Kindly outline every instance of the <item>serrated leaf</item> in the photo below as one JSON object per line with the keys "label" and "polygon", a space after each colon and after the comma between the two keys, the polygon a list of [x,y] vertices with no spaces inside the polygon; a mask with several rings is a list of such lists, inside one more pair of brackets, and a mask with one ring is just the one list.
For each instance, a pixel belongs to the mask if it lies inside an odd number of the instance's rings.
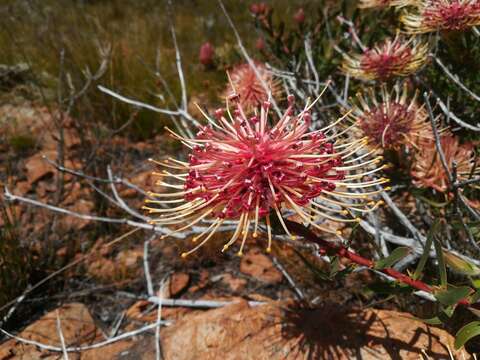
{"label": "serrated leaf", "polygon": [[474,337],[479,336],[480,334],[480,321],[474,321],[462,327],[457,333],[455,337],[455,344],[454,342],[455,349],[460,349],[467,342]]}
{"label": "serrated leaf", "polygon": [[381,259],[375,262],[375,269],[379,270],[390,267],[397,262],[404,258],[410,254],[412,250],[408,247],[399,247],[392,251],[392,252],[389,256],[383,259]]}
{"label": "serrated leaf", "polygon": [[445,262],[449,268],[458,273],[469,276],[473,276],[480,275],[480,268],[457,255],[452,253],[447,250],[443,249],[443,251]]}
{"label": "serrated leaf", "polygon": [[460,287],[449,286],[446,290],[441,290],[434,293],[435,298],[442,304],[446,306],[451,306],[457,304],[461,300],[467,297],[472,292],[472,288],[464,286]]}

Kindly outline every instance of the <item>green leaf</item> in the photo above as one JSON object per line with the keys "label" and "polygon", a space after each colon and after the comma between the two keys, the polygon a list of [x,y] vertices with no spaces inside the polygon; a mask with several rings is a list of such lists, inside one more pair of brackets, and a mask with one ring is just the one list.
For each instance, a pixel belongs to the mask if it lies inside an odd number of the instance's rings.
{"label": "green leaf", "polygon": [[470,301],[472,303],[474,303],[479,301],[480,299],[480,290],[477,290],[472,296],[471,294]]}
{"label": "green leaf", "polygon": [[392,251],[392,252],[387,258],[381,259],[375,262],[375,269],[379,270],[390,267],[394,264],[402,259],[411,253],[411,249],[408,247],[399,247]]}
{"label": "green leaf", "polygon": [[454,345],[456,349],[460,349],[465,343],[474,337],[480,335],[480,321],[474,321],[464,326],[457,332]]}
{"label": "green leaf", "polygon": [[427,319],[424,319],[416,317],[413,317],[413,319],[417,320],[429,325],[440,325],[443,323],[438,316],[436,317],[431,318]]}
{"label": "green leaf", "polygon": [[473,276],[480,275],[480,268],[474,264],[469,262],[461,257],[455,254],[451,253],[447,250],[443,249],[443,251],[445,262],[452,270],[458,273],[469,276]]}
{"label": "green leaf", "polygon": [[438,263],[438,268],[441,286],[445,288],[447,287],[447,275],[445,263],[444,258],[443,250],[439,240],[434,236],[434,245]]}
{"label": "green leaf", "polygon": [[306,258],[301,252],[294,248],[294,251],[296,254],[306,266],[312,273],[313,275],[321,280],[331,280],[331,279],[327,273],[319,269]]}
{"label": "green leaf", "polygon": [[470,279],[472,284],[475,288],[480,289],[480,279],[474,279],[472,278]]}
{"label": "green leaf", "polygon": [[420,259],[416,269],[413,275],[412,274],[412,278],[416,280],[420,278],[429,256],[431,247],[433,242],[434,236],[436,232],[438,227],[439,221],[437,220],[432,226],[429,232],[428,233],[424,249],[424,251]]}
{"label": "green leaf", "polygon": [[340,262],[339,257],[334,257],[331,262],[330,265],[330,278],[333,278],[340,270]]}
{"label": "green leaf", "polygon": [[460,287],[455,287],[450,285],[446,290],[441,290],[434,293],[435,298],[442,304],[446,306],[449,306],[457,304],[457,302],[467,297],[473,290],[469,287],[464,286]]}
{"label": "green leaf", "polygon": [[448,317],[446,318],[450,318],[452,317],[455,310],[455,306],[446,306],[448,307],[444,308],[441,314],[444,314]]}

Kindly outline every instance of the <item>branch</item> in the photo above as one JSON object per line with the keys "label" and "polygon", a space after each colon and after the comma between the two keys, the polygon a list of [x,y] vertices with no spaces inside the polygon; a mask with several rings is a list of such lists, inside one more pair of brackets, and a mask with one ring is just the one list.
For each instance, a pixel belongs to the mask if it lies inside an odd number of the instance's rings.
{"label": "branch", "polygon": [[475,100],[480,102],[480,97],[477,95],[459,80],[458,76],[451,73],[446,66],[442,63],[440,59],[433,54],[429,54],[435,59],[436,62],[447,76],[471,97]]}
{"label": "branch", "polygon": [[[323,252],[329,252],[333,254],[347,259],[356,264],[379,271],[393,278],[397,281],[405,284],[415,289],[433,294],[433,288],[429,285],[419,280],[416,280],[402,273],[391,268],[386,268],[379,270],[375,268],[375,264],[373,261],[363,257],[349,250],[344,246],[326,241],[320,238],[301,224],[288,220],[284,220],[290,231],[318,245]],[[480,309],[480,303],[471,303],[468,298],[464,298],[457,303],[459,304],[477,309]]]}

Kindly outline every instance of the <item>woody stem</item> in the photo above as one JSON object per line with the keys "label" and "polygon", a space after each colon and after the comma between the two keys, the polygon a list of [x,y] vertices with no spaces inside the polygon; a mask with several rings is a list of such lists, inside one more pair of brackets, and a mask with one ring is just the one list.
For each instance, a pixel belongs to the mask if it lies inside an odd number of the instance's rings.
{"label": "woody stem", "polygon": [[[347,259],[353,263],[373,269],[375,265],[374,261],[361,256],[354,252],[339,244],[329,242],[320,238],[314,233],[303,225],[289,220],[285,220],[285,223],[291,232],[303,237],[309,241],[316,244],[320,247],[320,252],[336,255]],[[433,293],[433,290],[431,286],[419,280],[414,279],[392,268],[385,268],[381,269],[375,269],[395,279],[399,282],[407,285],[415,289],[425,291],[429,293]],[[480,303],[476,303],[472,304],[466,297],[458,302],[459,305],[480,309]]]}

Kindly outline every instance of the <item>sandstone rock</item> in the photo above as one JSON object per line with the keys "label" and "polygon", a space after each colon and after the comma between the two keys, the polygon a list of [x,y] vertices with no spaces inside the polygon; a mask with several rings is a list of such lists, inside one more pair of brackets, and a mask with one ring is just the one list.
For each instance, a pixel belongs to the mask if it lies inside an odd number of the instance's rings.
{"label": "sandstone rock", "polygon": [[170,280],[169,287],[170,296],[173,297],[177,295],[186,289],[188,285],[190,280],[190,276],[186,273],[175,273],[171,276]]}
{"label": "sandstone rock", "polygon": [[224,274],[221,279],[224,284],[228,285],[230,289],[234,292],[239,292],[244,289],[247,283],[248,282],[244,279],[232,276],[231,274]]}
{"label": "sandstone rock", "polygon": [[123,341],[119,341],[97,349],[92,349],[81,353],[81,360],[112,360],[117,359],[121,356],[129,354],[129,350],[131,347],[133,342],[129,340],[125,340]]}
{"label": "sandstone rock", "polygon": [[55,159],[57,154],[53,151],[48,151],[48,152],[36,154],[27,159],[25,163],[25,166],[27,174],[27,180],[29,184],[33,184],[39,180],[53,174],[54,168],[43,159],[43,155],[44,155],[51,159]]}
{"label": "sandstone rock", "polygon": [[[81,230],[89,224],[90,220],[84,219],[78,217],[70,216],[65,216],[61,221],[62,225],[67,229],[72,230]],[[70,210],[77,213],[87,215],[91,215],[94,208],[94,203],[88,200],[83,199],[79,199],[70,206],[69,209]]]}
{"label": "sandstone rock", "polygon": [[[444,330],[428,326],[411,318],[409,314],[394,311],[380,310],[370,310],[356,311],[341,308],[335,304],[314,310],[295,307],[290,303],[272,303],[251,308],[244,301],[227,307],[208,311],[187,314],[172,326],[161,330],[162,347],[165,360],[221,359],[225,360],[236,359],[345,359],[360,358],[365,360],[380,359],[417,359],[425,357],[439,359],[449,359],[448,347],[457,358],[462,358],[461,352],[453,352],[453,337]],[[134,347],[130,352],[131,359],[140,359],[149,360],[155,358],[154,344],[151,339],[149,344]],[[465,353],[465,359],[470,357]]]}
{"label": "sandstone rock", "polygon": [[[99,334],[94,322],[88,310],[83,304],[77,303],[71,303],[48,313],[38,320],[23,330],[18,336],[22,338],[39,342],[43,344],[59,347],[61,343],[57,327],[57,310],[61,321],[62,332],[65,340],[66,346],[75,346],[93,341]],[[0,359],[57,359],[62,357],[58,352],[49,352],[16,340],[10,340],[0,346]],[[80,359],[80,354],[71,353],[70,359]]]}
{"label": "sandstone rock", "polygon": [[245,274],[249,275],[259,280],[269,284],[273,284],[280,283],[283,277],[281,273],[275,268],[271,260],[263,252],[263,251],[257,248],[251,248],[242,258],[240,265],[240,271]]}

